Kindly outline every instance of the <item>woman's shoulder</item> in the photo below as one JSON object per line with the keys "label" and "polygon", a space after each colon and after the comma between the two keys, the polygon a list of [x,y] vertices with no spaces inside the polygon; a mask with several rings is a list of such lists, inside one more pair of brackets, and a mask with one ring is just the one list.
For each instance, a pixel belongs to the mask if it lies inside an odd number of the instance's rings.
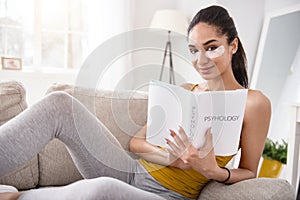
{"label": "woman's shoulder", "polygon": [[190,90],[193,86],[195,84],[189,83],[184,83],[179,86],[183,87],[185,89]]}
{"label": "woman's shoulder", "polygon": [[270,112],[271,110],[271,103],[268,97],[260,91],[258,90],[249,89],[248,92],[247,103],[246,105],[248,109],[257,112],[255,111],[264,112]]}

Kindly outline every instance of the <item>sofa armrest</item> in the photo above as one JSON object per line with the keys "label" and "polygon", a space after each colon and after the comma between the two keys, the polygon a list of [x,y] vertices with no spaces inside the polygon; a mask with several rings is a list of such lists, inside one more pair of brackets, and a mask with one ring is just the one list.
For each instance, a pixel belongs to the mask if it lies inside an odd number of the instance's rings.
{"label": "sofa armrest", "polygon": [[267,200],[295,200],[295,192],[291,184],[287,181],[283,179],[275,178],[254,178],[256,179],[251,179],[235,183],[236,184],[227,185],[213,181],[212,181],[201,190],[198,200],[218,200],[220,199],[225,200],[239,199],[246,200],[250,199],[256,200],[254,199]]}
{"label": "sofa armrest", "polygon": [[[0,82],[0,125],[2,125],[19,114],[27,108],[26,95],[25,89],[23,85],[19,82],[15,81],[7,81],[5,82]],[[0,184],[5,184],[12,185],[20,189],[29,189],[37,187],[39,173],[38,172],[38,165],[37,154],[34,158],[19,169],[5,176],[0,178]]]}
{"label": "sofa armrest", "polygon": [[6,122],[20,113],[27,108],[26,97],[25,89],[23,85],[19,82],[15,81],[10,81],[6,82],[0,82],[0,125],[4,124]]}

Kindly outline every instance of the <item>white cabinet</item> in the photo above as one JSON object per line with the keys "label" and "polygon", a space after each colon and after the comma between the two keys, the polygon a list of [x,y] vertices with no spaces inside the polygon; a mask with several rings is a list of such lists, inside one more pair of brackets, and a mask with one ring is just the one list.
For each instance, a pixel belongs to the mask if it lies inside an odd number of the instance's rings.
{"label": "white cabinet", "polygon": [[288,173],[288,178],[295,189],[296,191],[298,187],[299,175],[299,165],[300,137],[300,104],[294,104],[293,106],[292,104],[291,115],[291,120],[292,118],[291,124],[289,137],[290,137],[288,149],[288,161],[287,159],[288,165],[288,169],[289,175]]}

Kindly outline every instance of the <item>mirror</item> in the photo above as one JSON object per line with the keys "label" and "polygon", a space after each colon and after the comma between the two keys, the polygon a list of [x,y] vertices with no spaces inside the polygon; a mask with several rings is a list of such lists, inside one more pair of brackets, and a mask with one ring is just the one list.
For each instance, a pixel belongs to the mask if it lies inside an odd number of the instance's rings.
{"label": "mirror", "polygon": [[291,72],[292,63],[294,62],[300,42],[300,4],[298,5],[275,12],[269,13],[266,17],[263,27],[256,57],[256,60],[250,86],[251,88],[263,91],[271,100],[273,109],[277,106],[279,99],[288,76]]}

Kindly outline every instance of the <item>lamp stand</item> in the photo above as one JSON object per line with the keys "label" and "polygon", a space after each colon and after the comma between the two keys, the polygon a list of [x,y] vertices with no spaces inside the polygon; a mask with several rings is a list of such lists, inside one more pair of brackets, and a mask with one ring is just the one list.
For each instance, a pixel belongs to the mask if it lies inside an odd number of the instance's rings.
{"label": "lamp stand", "polygon": [[168,40],[165,47],[164,56],[161,69],[160,76],[159,80],[161,81],[162,79],[164,68],[166,57],[169,56],[169,62],[170,66],[169,75],[169,82],[170,84],[174,84],[175,86],[175,78],[173,65],[172,58],[171,44],[170,35],[171,31],[168,31]]}

